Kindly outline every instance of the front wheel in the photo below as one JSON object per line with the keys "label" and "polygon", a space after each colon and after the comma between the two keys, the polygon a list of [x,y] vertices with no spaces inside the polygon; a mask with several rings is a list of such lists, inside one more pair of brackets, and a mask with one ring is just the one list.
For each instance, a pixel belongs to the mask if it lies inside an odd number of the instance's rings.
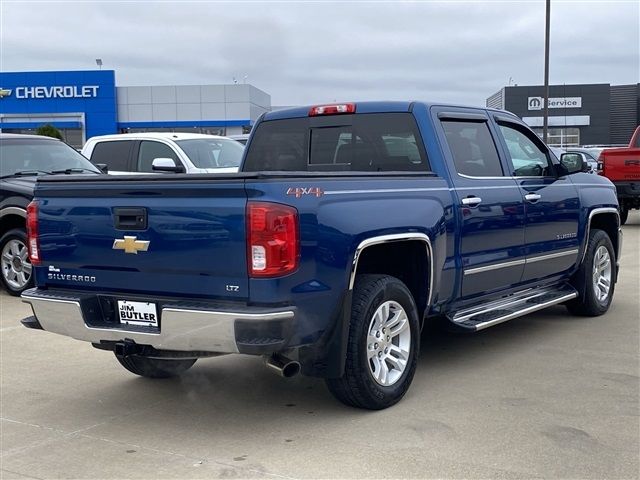
{"label": "front wheel", "polygon": [[607,312],[611,303],[614,294],[616,274],[616,265],[615,254],[612,243],[607,233],[601,230],[595,229],[590,232],[585,257],[574,278],[574,284],[584,292],[577,298],[568,302],[566,306],[571,313],[584,316],[598,316]]}
{"label": "front wheel", "polygon": [[196,361],[196,359],[163,359],[149,358],[137,355],[122,356],[116,355],[118,362],[127,370],[137,375],[149,378],[166,378],[178,376],[190,368]]}
{"label": "front wheel", "polygon": [[420,343],[420,332],[417,308],[412,295],[406,286],[398,279],[390,276],[366,274],[357,276],[353,294],[351,319],[344,373],[342,377],[325,380],[330,391],[340,401],[351,406],[374,410],[384,409],[396,403],[404,396],[412,381],[416,369]]}

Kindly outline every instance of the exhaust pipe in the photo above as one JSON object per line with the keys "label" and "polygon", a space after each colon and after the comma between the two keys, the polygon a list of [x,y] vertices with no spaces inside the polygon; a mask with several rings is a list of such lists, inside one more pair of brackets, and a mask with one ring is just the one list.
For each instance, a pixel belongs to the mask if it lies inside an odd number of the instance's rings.
{"label": "exhaust pipe", "polygon": [[299,362],[287,358],[278,354],[272,354],[272,355],[264,357],[264,362],[268,369],[285,378],[290,378],[300,373],[301,367]]}

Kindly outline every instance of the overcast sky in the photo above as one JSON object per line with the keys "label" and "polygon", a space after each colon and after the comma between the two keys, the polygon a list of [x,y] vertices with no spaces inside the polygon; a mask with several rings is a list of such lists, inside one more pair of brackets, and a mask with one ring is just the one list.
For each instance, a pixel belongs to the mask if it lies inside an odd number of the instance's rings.
{"label": "overcast sky", "polygon": [[[232,83],[233,77],[261,88],[272,96],[272,105],[308,104],[328,101],[385,99],[430,100],[483,105],[486,97],[508,84],[510,78],[519,85],[534,85],[543,83],[544,26],[545,0],[494,2],[240,2],[33,2],[0,0],[0,71],[95,69],[94,58],[102,58],[106,69],[115,69],[118,86]],[[622,1],[552,1],[550,83],[601,83],[624,84],[640,82],[640,0]]]}

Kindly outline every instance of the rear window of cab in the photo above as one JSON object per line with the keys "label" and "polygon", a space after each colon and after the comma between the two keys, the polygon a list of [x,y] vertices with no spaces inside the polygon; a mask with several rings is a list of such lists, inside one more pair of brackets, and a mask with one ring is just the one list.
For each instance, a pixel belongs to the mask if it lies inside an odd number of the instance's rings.
{"label": "rear window of cab", "polygon": [[350,171],[367,172],[390,171],[430,171],[423,144],[414,117],[409,113],[373,113],[369,114],[355,114],[308,118],[300,118],[266,121],[259,124],[255,132],[242,170],[247,172],[262,171],[299,171],[304,172],[327,171]]}

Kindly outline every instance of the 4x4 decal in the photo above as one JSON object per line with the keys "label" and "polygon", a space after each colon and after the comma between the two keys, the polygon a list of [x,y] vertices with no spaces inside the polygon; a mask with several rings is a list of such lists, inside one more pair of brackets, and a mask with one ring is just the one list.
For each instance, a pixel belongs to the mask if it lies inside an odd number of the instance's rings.
{"label": "4x4 decal", "polygon": [[295,196],[296,198],[300,198],[304,195],[314,195],[319,198],[324,195],[324,191],[318,187],[291,187],[287,190],[286,194],[291,196]]}

